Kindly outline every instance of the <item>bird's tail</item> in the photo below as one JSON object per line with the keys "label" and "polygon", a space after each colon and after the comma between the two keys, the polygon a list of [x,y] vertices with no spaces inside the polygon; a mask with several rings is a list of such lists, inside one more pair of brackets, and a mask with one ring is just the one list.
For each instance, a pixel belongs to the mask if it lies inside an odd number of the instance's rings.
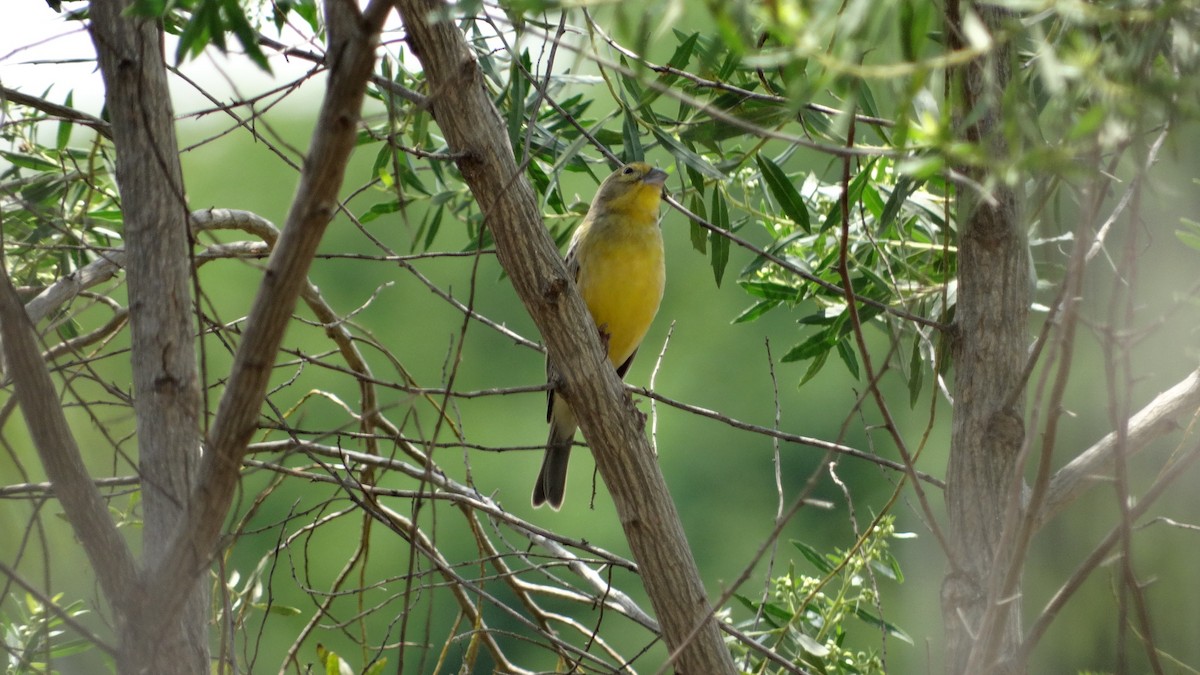
{"label": "bird's tail", "polygon": [[558,419],[559,415],[552,415],[549,438],[540,472],[533,490],[532,503],[535,508],[547,502],[555,511],[561,508],[564,499],[568,465],[576,427],[572,418],[571,424],[564,424],[565,420]]}

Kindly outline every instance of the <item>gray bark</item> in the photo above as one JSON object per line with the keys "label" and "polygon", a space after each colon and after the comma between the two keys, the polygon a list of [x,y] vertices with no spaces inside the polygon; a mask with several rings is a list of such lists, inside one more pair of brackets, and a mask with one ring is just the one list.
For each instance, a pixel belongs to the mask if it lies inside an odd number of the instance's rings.
{"label": "gray bark", "polygon": [[[997,551],[1004,532],[1006,508],[1012,493],[1015,466],[1025,435],[1023,383],[1021,379],[1029,343],[1027,314],[1031,299],[1027,242],[1020,224],[1018,199],[1013,189],[995,181],[983,169],[967,168],[963,171],[989,190],[986,198],[966,188],[959,188],[959,221],[958,296],[952,350],[955,373],[955,403],[946,491],[950,568],[942,588],[942,604],[946,635],[946,673],[965,673],[980,632],[982,620],[987,610]],[[984,145],[993,157],[1004,158],[1008,151],[1002,137],[1001,96],[1010,78],[1010,46],[999,40],[985,56],[972,61],[959,70],[956,107],[974,121],[959,130],[969,142]],[[1004,660],[1020,646],[1020,595],[1005,601],[999,619],[989,624],[997,634],[988,636],[1000,656],[993,672],[1011,672]],[[979,5],[974,8],[994,35],[1005,16],[1002,10]],[[958,2],[950,4],[948,21],[951,34],[961,27]]]}
{"label": "gray bark", "polygon": [[497,253],[516,290],[540,330],[561,378],[558,389],[570,402],[611,495],[628,542],[679,673],[713,675],[735,672],[730,653],[726,650],[677,513],[644,432],[644,422],[606,358],[593,323],[544,227],[531,188],[516,164],[505,126],[484,87],[482,74],[458,29],[448,21],[436,21],[443,4],[434,0],[394,0],[408,32],[408,41],[424,67],[431,90],[432,110],[496,240]]}
{"label": "gray bark", "polygon": [[[118,0],[96,0],[91,3],[91,31],[105,85],[117,157],[116,176],[122,200],[130,317],[133,385],[143,503],[144,566],[156,569],[186,514],[200,456],[200,400],[193,337],[187,208],[163,53],[161,29],[156,22],[122,15],[128,3]],[[174,616],[155,615],[153,599],[147,603],[145,618],[156,624],[160,639],[148,642],[139,624],[121,626],[120,668],[124,673],[208,672],[208,596],[206,579],[190,579],[184,610]]]}
{"label": "gray bark", "polygon": [[[328,0],[325,5],[328,40],[328,85],[295,198],[248,317],[245,331],[208,436],[196,487],[191,494],[191,509],[170,543],[160,565],[149,571],[146,595],[155,605],[154,611],[170,616],[185,600],[176,590],[181,578],[190,582],[202,576],[216,552],[217,541],[236,490],[248,441],[255,429],[279,346],[299,296],[307,284],[307,273],[318,245],[335,212],[347,164],[354,146],[368,77],[375,62],[376,41],[389,7],[385,2],[372,2],[361,12],[351,0]],[[134,620],[153,621],[153,612]]]}

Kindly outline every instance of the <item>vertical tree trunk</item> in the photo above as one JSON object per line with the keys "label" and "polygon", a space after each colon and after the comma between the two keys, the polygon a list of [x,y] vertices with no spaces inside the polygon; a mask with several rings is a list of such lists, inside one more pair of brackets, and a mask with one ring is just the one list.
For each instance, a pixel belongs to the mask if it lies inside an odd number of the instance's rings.
{"label": "vertical tree trunk", "polygon": [[[1026,237],[1019,221],[1018,199],[1013,189],[995,182],[981,169],[962,170],[987,188],[990,198],[982,198],[970,188],[959,188],[959,222],[958,295],[954,336],[955,402],[946,494],[949,524],[950,568],[941,591],[946,637],[946,673],[964,673],[984,614],[993,573],[993,562],[1004,526],[1004,516],[1014,477],[1014,466],[1024,438],[1023,393],[1017,393],[1028,346],[1027,312],[1031,298]],[[1002,137],[1001,98],[1010,78],[1010,48],[1000,39],[989,53],[966,64],[958,74],[957,99],[951,100],[961,116],[975,120],[958,131],[970,142],[983,145],[993,157],[1004,158],[1008,151]],[[998,672],[1009,672],[1004,662],[1020,642],[1020,597],[1004,604],[1004,618],[996,623],[999,662]],[[979,5],[975,9],[994,36],[1005,14],[1000,10]],[[957,1],[948,6],[948,34],[961,35],[962,22]]]}
{"label": "vertical tree trunk", "polygon": [[[199,394],[193,342],[189,244],[186,201],[166,75],[161,28],[153,21],[122,15],[127,3],[121,0],[94,0],[91,4],[91,31],[103,76],[117,155],[116,175],[121,195],[126,243],[134,396],[144,519],[143,567],[155,570],[184,517],[200,455]],[[154,597],[136,614],[149,620],[119,626],[121,673],[208,673],[208,580],[200,579],[186,601],[184,610],[164,628],[153,612]],[[153,625],[159,639],[147,639],[142,630]]]}

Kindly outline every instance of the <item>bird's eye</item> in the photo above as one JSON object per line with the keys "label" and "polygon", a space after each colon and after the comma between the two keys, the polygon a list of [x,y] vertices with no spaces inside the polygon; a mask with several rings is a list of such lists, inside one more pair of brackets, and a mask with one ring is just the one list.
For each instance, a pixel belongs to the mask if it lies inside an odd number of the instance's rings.
{"label": "bird's eye", "polygon": [[632,167],[628,166],[623,169],[623,175],[629,175],[633,174],[635,171],[636,170]]}

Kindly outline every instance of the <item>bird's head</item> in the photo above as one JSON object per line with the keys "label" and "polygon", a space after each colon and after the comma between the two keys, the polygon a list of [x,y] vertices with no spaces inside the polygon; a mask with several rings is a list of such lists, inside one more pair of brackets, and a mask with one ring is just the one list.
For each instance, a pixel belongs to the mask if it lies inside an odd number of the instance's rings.
{"label": "bird's head", "polygon": [[657,215],[664,187],[668,174],[643,162],[634,162],[620,167],[603,182],[592,204],[592,210]]}

